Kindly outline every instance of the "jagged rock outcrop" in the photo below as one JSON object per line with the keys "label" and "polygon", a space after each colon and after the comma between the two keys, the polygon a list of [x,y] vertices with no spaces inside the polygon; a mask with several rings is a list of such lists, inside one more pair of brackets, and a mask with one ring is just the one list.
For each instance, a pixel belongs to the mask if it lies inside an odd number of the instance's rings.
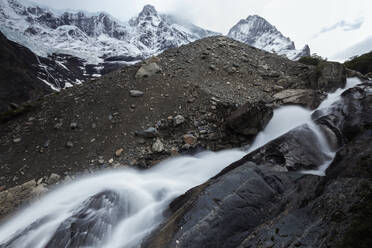
{"label": "jagged rock outcrop", "polygon": [[285,56],[293,60],[297,60],[305,56],[310,56],[310,49],[307,44],[302,50],[296,50],[295,45],[293,41],[286,37],[265,19],[257,15],[253,15],[241,20],[234,26],[229,30],[228,37],[245,43],[260,49],[270,52]]}
{"label": "jagged rock outcrop", "polygon": [[[255,247],[348,247],[360,237],[358,244],[362,247],[367,247],[372,244],[370,238],[357,233],[368,233],[371,229],[371,200],[372,178],[370,164],[372,160],[372,151],[368,144],[372,139],[372,108],[371,82],[347,91],[343,95],[342,100],[333,105],[328,111],[326,117],[335,126],[339,126],[338,132],[346,141],[327,170],[326,176],[321,177],[292,172],[277,172],[276,166],[280,166],[284,160],[271,159],[271,148],[289,146],[293,130],[263,147],[265,151],[260,159],[254,158],[258,153],[249,154],[240,161],[235,162],[209,181],[191,190],[171,203],[167,220],[144,242],[143,247]],[[312,152],[305,146],[302,160],[316,158],[321,150],[315,147],[318,152]],[[307,143],[307,130],[299,127],[295,136]],[[293,159],[301,151],[293,150],[289,147],[284,153]],[[358,122],[357,127],[351,138],[347,127]],[[347,109],[340,121],[334,117],[341,114],[338,109]],[[293,166],[293,170],[303,170]]]}

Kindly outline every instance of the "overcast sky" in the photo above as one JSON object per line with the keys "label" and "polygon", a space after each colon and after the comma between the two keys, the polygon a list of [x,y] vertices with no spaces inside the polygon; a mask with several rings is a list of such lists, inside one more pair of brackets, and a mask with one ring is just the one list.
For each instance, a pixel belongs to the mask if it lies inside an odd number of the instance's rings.
{"label": "overcast sky", "polygon": [[[253,14],[257,14],[263,17],[280,30],[284,35],[290,37],[299,49],[308,43],[313,53],[314,52],[325,57],[331,58],[336,54],[340,54],[344,50],[366,40],[372,33],[372,0],[255,0],[150,0],[33,0],[33,2],[41,3],[56,9],[81,9],[89,11],[105,11],[124,21],[138,14],[145,4],[153,4],[159,12],[175,14],[189,20],[199,26],[226,34],[231,27],[241,19]],[[372,50],[372,43],[369,48]]]}

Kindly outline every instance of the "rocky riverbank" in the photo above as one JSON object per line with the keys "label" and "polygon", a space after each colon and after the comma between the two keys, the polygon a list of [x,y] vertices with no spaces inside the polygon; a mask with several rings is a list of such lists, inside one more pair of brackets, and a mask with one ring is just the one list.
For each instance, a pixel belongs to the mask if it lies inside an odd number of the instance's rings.
{"label": "rocky riverbank", "polygon": [[1,118],[0,131],[0,185],[3,202],[8,202],[12,199],[19,199],[12,205],[2,204],[1,215],[9,213],[17,206],[33,195],[25,192],[33,192],[34,187],[45,188],[57,181],[70,180],[80,173],[88,173],[103,169],[130,166],[145,168],[152,166],[165,158],[185,153],[192,153],[201,149],[216,150],[242,146],[250,143],[271,117],[273,109],[286,104],[296,104],[315,109],[325,96],[325,92],[344,86],[346,78],[346,72],[343,66],[337,63],[326,62],[317,67],[300,64],[274,54],[270,54],[224,37],[211,37],[177,48],[171,49],[156,57],[139,64],[110,73],[99,79],[46,97],[19,111],[14,118]]}

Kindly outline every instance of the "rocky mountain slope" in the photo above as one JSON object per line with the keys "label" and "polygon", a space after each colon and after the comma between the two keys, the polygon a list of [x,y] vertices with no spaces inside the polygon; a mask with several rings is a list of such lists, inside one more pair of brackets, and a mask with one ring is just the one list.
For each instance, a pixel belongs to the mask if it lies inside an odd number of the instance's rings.
{"label": "rocky mountain slope", "polygon": [[[245,146],[266,125],[273,113],[273,109],[286,104],[297,104],[315,109],[325,97],[324,93],[345,86],[346,70],[341,64],[324,62],[319,66],[304,65],[224,37],[211,37],[177,48],[170,49],[158,56],[108,74],[87,84],[48,96],[33,105],[31,109],[14,119],[0,125],[0,209],[0,214],[4,216],[29,199],[44,192],[56,182],[73,179],[79,172],[91,172],[97,169],[136,166],[147,168],[172,155],[191,153],[204,148],[212,150]],[[300,170],[314,165],[307,162],[323,160],[323,152],[316,142],[309,145],[311,136],[308,128],[301,126],[276,139],[231,165],[213,178],[176,199],[165,213],[167,218],[163,225],[148,238],[142,247],[352,247],[356,240],[366,247],[371,243],[367,235],[371,229],[371,148],[371,81],[342,93],[342,99],[326,111],[315,112],[312,117],[338,152],[335,159],[323,177],[300,174]],[[108,191],[93,198],[95,210],[99,211]],[[70,233],[75,239],[76,224],[63,226],[63,234]],[[3,246],[10,247],[23,236],[20,234]],[[52,241],[60,244],[66,241],[57,234]],[[83,246],[85,239],[76,239],[74,245]],[[88,231],[94,236],[97,229]]]}
{"label": "rocky mountain slope", "polygon": [[[0,184],[8,187],[22,184],[30,180],[46,177],[55,172],[62,177],[85,171],[124,165],[147,167],[157,163],[161,159],[199,147],[214,150],[241,146],[249,143],[265,123],[258,118],[270,119],[273,108],[285,104],[298,104],[314,109],[325,96],[323,92],[343,86],[345,82],[345,71],[342,65],[328,62],[319,68],[301,64],[224,37],[214,37],[200,40],[185,46],[168,50],[156,58],[108,74],[97,80],[53,94],[33,104],[32,107],[13,120],[1,124],[0,133],[0,161],[1,167]],[[240,127],[234,123],[244,123]]]}
{"label": "rocky mountain slope", "polygon": [[0,113],[5,112],[12,108],[17,108],[17,106],[29,100],[34,100],[46,94],[80,83],[84,80],[92,78],[84,69],[82,60],[69,55],[54,55],[47,58],[40,57],[36,55],[28,49],[14,42],[10,41],[0,32]]}
{"label": "rocky mountain slope", "polygon": [[265,19],[257,15],[253,15],[249,16],[245,19],[240,20],[235,26],[231,28],[228,34],[228,37],[245,43],[260,49],[270,52],[285,56],[293,60],[297,60],[302,57],[306,56],[310,56],[310,49],[307,44],[302,50],[296,50],[295,45],[293,41],[286,37]]}

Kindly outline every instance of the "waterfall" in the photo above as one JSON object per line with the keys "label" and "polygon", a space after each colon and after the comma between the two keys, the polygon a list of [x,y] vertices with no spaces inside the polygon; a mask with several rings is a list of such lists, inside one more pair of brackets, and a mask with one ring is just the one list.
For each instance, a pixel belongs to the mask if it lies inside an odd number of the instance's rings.
{"label": "waterfall", "polygon": [[[238,160],[251,151],[255,150],[299,125],[306,124],[312,129],[319,139],[325,152],[329,155],[330,159],[320,166],[318,170],[302,172],[319,175],[323,175],[326,169],[333,159],[335,152],[330,149],[324,137],[311,119],[312,111],[296,106],[285,106],[274,111],[273,117],[264,130],[260,132],[248,151],[238,150],[231,150],[219,152],[205,152],[192,156],[185,156],[169,159],[148,170],[124,169],[111,170],[83,177],[72,182],[60,185],[44,197],[20,212],[0,227],[0,248],[25,248],[64,247],[100,247],[111,248],[138,247],[142,239],[161,223],[164,217],[163,213],[167,208],[170,202],[188,190],[208,180],[230,164]],[[360,79],[350,78],[347,82],[347,86],[332,93],[319,106],[318,110],[325,109],[338,100],[343,91],[360,83]]]}

